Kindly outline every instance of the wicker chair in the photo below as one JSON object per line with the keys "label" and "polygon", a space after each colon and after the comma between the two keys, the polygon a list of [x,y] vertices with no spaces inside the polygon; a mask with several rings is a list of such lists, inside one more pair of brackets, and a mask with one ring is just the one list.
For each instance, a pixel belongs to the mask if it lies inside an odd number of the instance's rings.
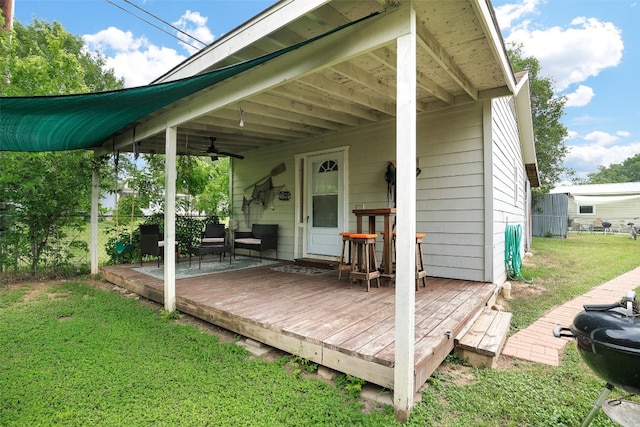
{"label": "wicker chair", "polygon": [[209,246],[218,245],[225,245],[226,241],[226,232],[224,224],[208,223],[210,224],[206,224],[205,230],[202,234],[200,244]]}
{"label": "wicker chair", "polygon": [[[164,257],[164,244],[163,235],[160,233],[159,226],[155,224],[149,225],[140,225],[139,229],[140,231],[140,246],[141,256],[140,261],[142,266],[144,257],[148,255],[156,257],[158,266],[159,268],[161,259]],[[176,253],[178,250],[178,242],[176,238]],[[175,259],[179,262],[179,258]]]}
{"label": "wicker chair", "polygon": [[236,249],[248,249],[250,255],[253,250],[259,251],[261,262],[263,252],[267,250],[276,250],[276,258],[277,260],[278,240],[278,224],[252,224],[252,231],[236,231],[234,234],[234,246],[233,250],[234,258]]}

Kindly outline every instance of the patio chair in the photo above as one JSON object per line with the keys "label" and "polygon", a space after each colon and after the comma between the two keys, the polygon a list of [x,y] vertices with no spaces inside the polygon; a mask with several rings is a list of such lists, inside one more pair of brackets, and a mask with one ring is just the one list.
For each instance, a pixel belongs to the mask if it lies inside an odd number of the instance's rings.
{"label": "patio chair", "polygon": [[[210,223],[205,225],[205,231],[202,232],[200,240],[196,245],[189,248],[189,262],[191,266],[191,259],[192,255],[197,255],[199,258],[199,266],[200,268],[203,257],[208,254],[218,253],[221,261],[227,253],[231,254],[231,247],[226,244],[226,230],[224,224]],[[230,254],[230,263],[232,258]]]}
{"label": "patio chair", "polygon": [[[140,261],[142,266],[144,257],[147,255],[153,256],[157,258],[158,267],[160,267],[160,262],[164,255],[164,241],[157,224],[139,225],[140,235],[140,246],[141,256]],[[176,253],[178,246],[178,242],[176,238],[175,246],[176,244]],[[179,258],[175,259],[179,262]]]}
{"label": "patio chair", "polygon": [[139,225],[140,235],[140,247],[141,255],[140,262],[142,266],[144,257],[148,255],[156,257],[158,261],[158,266],[159,268],[161,255],[162,252],[159,245],[160,239],[159,225]]}
{"label": "patio chair", "polygon": [[593,223],[592,226],[591,232],[593,233],[598,232],[604,232],[605,228],[604,228],[602,219],[598,218],[596,218]]}
{"label": "patio chair", "polygon": [[226,230],[224,224],[208,223],[210,224],[206,224],[204,233],[202,232],[200,244],[204,246],[219,245],[225,245],[226,241]]}
{"label": "patio chair", "polygon": [[260,257],[260,261],[262,261],[263,252],[267,250],[276,250],[276,260],[278,257],[277,253],[278,245],[278,224],[252,224],[252,231],[238,231],[234,232],[234,241],[233,256],[235,259],[235,253],[236,249],[248,249],[250,256],[252,250],[259,251]]}

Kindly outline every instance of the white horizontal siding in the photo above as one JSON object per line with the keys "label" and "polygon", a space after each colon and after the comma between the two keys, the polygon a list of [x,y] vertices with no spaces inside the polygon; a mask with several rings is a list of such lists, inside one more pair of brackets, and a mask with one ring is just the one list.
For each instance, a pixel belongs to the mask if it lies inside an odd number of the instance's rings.
{"label": "white horizontal siding", "polygon": [[482,110],[480,102],[432,114],[427,120],[419,121],[420,133],[424,136],[418,149],[422,173],[418,178],[417,229],[427,233],[425,250],[428,275],[478,281],[483,280],[484,250],[484,215],[482,119]]}
{"label": "white horizontal siding", "polygon": [[[622,221],[640,223],[636,218],[640,217],[640,199],[633,199],[603,204],[596,204],[594,214],[586,215],[577,215],[577,204],[573,198],[569,196],[568,209],[569,218],[578,223],[589,224],[598,219],[605,220],[613,223]],[[588,203],[581,203],[584,205],[588,205]]]}
{"label": "white horizontal siding", "polygon": [[[417,154],[422,172],[417,179],[417,193],[416,230],[427,233],[424,246],[428,275],[478,281],[483,280],[484,240],[482,109],[480,102],[418,116]],[[272,168],[284,160],[288,170],[273,179],[274,185],[286,185],[290,192],[294,190],[294,155],[345,146],[349,146],[349,166],[348,213],[358,205],[370,208],[387,207],[387,186],[384,176],[388,162],[395,159],[395,120],[362,128],[246,153],[246,159],[235,163],[233,208],[234,216],[239,219],[244,229],[249,228],[242,218],[242,196],[244,188],[269,173]],[[253,222],[280,224],[279,255],[281,259],[294,259],[297,255],[293,253],[296,195],[289,201],[274,200],[273,208],[264,209],[261,218],[252,218]],[[356,217],[350,214],[349,229],[356,230]],[[381,217],[376,229],[382,229]]]}
{"label": "white horizontal siding", "polygon": [[[514,105],[511,97],[503,97],[491,101],[492,166],[492,185],[493,199],[492,203],[493,215],[493,233],[491,245],[493,249],[493,266],[492,279],[493,283],[501,283],[506,280],[506,274],[504,262],[505,254],[505,230],[507,225],[520,225],[525,233],[525,205],[526,201],[525,194],[526,189],[525,182],[526,178],[520,144]],[[520,248],[522,254],[524,250],[524,238]]]}

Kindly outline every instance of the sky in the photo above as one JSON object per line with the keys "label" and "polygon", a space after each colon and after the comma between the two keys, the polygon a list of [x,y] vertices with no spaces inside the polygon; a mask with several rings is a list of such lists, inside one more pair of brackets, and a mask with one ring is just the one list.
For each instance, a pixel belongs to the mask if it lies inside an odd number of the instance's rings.
{"label": "sky", "polygon": [[[537,58],[541,66],[541,76],[552,78],[557,96],[566,96],[565,114],[560,121],[567,127],[569,136],[565,143],[569,150],[564,165],[575,170],[579,178],[587,178],[588,173],[598,172],[598,168],[620,163],[640,152],[640,86],[635,82],[640,66],[640,0],[492,0],[506,46],[521,45],[523,54]],[[60,22],[68,32],[82,37],[89,52],[98,51],[107,58],[107,66],[124,79],[127,87],[146,85],[183,61],[203,45],[192,39],[186,45],[183,34],[162,22],[167,22],[207,45],[277,2],[269,0],[15,0],[15,19],[26,25],[34,19]],[[133,4],[157,16],[159,20],[139,10]]]}

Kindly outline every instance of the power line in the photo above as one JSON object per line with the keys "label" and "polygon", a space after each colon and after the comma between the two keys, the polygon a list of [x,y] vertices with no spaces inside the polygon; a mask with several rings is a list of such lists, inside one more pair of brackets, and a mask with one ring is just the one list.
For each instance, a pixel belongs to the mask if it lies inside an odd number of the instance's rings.
{"label": "power line", "polygon": [[[116,4],[110,0],[103,0],[106,2],[118,8],[140,20],[148,24],[170,36],[188,45],[197,50],[200,50],[201,48],[195,46],[187,41],[180,38],[174,34],[147,20],[133,13],[125,8],[121,6]],[[193,37],[181,30],[177,28],[172,25],[167,23],[159,18],[156,18],[168,25],[172,28],[184,34],[190,38],[200,43],[204,46],[206,46],[205,43]],[[143,11],[144,10],[134,5],[134,6]],[[149,13],[152,17],[153,15]]]}
{"label": "power line", "polygon": [[160,21],[166,25],[172,28],[190,38],[203,45],[204,47],[208,44],[187,33],[181,29],[176,27],[170,23],[157,16],[150,12],[144,9],[128,0],[123,0],[127,3],[141,11],[147,14],[155,19]]}

